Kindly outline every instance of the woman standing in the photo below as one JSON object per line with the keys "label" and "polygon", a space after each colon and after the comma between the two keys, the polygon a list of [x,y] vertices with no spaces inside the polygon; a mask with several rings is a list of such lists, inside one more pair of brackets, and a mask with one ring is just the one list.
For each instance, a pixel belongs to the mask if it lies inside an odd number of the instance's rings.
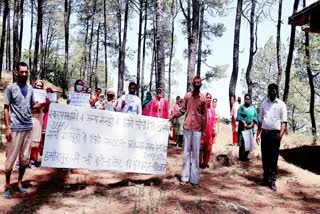
{"label": "woman standing", "polygon": [[248,161],[249,159],[248,160],[249,151],[245,151],[245,146],[244,139],[242,133],[242,131],[247,130],[252,130],[252,134],[254,135],[254,125],[258,123],[258,119],[257,112],[254,106],[252,106],[251,100],[251,96],[247,93],[244,97],[245,102],[244,103],[244,104],[239,107],[236,120],[237,121],[239,122],[238,131],[238,135],[239,155],[239,160],[242,161]]}
{"label": "woman standing", "polygon": [[215,111],[211,104],[212,102],[212,97],[210,93],[206,93],[207,111],[207,123],[205,135],[201,143],[200,149],[200,153],[199,158],[200,168],[207,168],[210,166],[208,165],[210,158],[212,145],[213,143],[213,138],[215,134],[215,130],[216,120]]}
{"label": "woman standing", "polygon": [[[32,116],[33,128],[31,134],[32,143],[31,146],[31,153],[29,165],[30,168],[34,168],[37,163],[38,155],[40,151],[40,145],[42,134],[43,119],[44,115],[43,111],[39,109],[32,109]],[[44,84],[42,80],[36,80],[33,85],[33,88],[36,89],[42,89],[44,88]]]}
{"label": "woman standing", "polygon": [[150,116],[150,110],[152,98],[152,95],[150,91],[149,90],[146,94],[146,98],[143,100],[142,107],[142,115],[149,116]]}

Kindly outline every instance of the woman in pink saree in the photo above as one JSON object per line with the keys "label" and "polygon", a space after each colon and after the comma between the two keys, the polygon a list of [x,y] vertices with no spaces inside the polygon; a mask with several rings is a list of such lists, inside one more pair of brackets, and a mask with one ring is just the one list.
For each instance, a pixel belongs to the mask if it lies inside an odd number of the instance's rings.
{"label": "woman in pink saree", "polygon": [[168,119],[169,115],[169,111],[168,100],[163,97],[163,90],[160,88],[158,88],[156,92],[156,98],[151,101],[150,112],[150,116],[155,117],[163,118],[164,119]]}
{"label": "woman in pink saree", "polygon": [[216,120],[215,111],[211,104],[212,102],[212,97],[210,93],[206,93],[207,109],[207,123],[205,135],[202,140],[201,143],[200,149],[199,160],[200,168],[208,168],[209,166],[208,162],[209,163],[213,141],[213,140],[215,133]]}

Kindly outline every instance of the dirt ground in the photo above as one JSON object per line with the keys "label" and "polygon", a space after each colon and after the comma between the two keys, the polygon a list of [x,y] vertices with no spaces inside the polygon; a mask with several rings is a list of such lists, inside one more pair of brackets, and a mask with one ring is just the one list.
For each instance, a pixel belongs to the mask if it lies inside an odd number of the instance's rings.
{"label": "dirt ground", "polygon": [[[256,184],[261,179],[262,171],[260,146],[250,155],[250,162],[239,162],[237,158],[238,146],[230,146],[231,138],[231,125],[220,124],[220,130],[217,141],[212,150],[212,156],[209,169],[201,170],[199,188],[195,189],[190,186],[179,186],[182,163],[182,149],[176,146],[170,141],[168,147],[167,172],[165,176],[135,174],[136,173],[118,173],[106,171],[70,170],[43,168],[27,169],[24,179],[24,186],[28,187],[29,193],[25,195],[15,192],[13,199],[0,199],[0,213],[128,213],[274,213],[320,213],[320,143],[310,146],[311,138],[302,135],[292,134],[284,136],[281,147],[281,154],[279,160],[279,171],[277,183],[278,191],[273,193],[269,188]],[[5,179],[4,172],[5,146],[0,146],[0,190],[2,194]],[[231,157],[230,166],[223,166],[216,158],[220,153]],[[18,173],[13,171],[12,178],[13,185],[16,186]],[[1,92],[0,97],[4,97]]]}

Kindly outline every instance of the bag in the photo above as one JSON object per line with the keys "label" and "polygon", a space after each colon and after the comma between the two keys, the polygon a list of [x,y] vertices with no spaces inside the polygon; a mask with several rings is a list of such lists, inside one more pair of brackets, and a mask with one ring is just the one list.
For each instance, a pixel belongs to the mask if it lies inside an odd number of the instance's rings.
{"label": "bag", "polygon": [[242,131],[242,135],[244,140],[245,150],[246,151],[251,151],[255,149],[254,137],[253,136],[252,129],[250,129]]}

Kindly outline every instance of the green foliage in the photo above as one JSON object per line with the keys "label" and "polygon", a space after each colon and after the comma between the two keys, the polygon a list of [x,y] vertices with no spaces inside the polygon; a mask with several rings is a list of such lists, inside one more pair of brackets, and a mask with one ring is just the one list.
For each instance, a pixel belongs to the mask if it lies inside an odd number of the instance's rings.
{"label": "green foliage", "polygon": [[[311,126],[309,113],[310,93],[309,85],[306,70],[305,53],[302,37],[300,34],[296,42],[297,47],[294,61],[294,65],[291,69],[291,73],[289,97],[287,105],[288,115],[288,125],[290,130],[294,132],[308,132]],[[278,69],[277,67],[276,50],[276,45],[271,36],[264,46],[264,47],[258,49],[254,59],[251,75],[252,80],[254,85],[252,99],[254,105],[259,106],[262,101],[267,97],[267,86],[271,83],[276,82]],[[315,40],[311,40],[310,43],[311,60],[315,60],[310,65],[315,65],[320,58],[316,55],[320,53],[317,48],[320,43],[318,45],[314,43]],[[280,87],[280,99],[282,96],[282,91],[285,79],[285,75],[283,72]],[[245,75],[245,71],[243,70],[241,74],[241,82],[246,88]],[[286,59],[282,54],[283,71],[285,67]],[[319,108],[319,102],[316,102],[316,112]],[[282,53],[285,53],[285,48],[282,44]],[[317,112],[318,116],[319,112]]]}
{"label": "green foliage", "polygon": [[213,81],[213,80],[217,80],[225,77],[226,75],[226,71],[228,67],[228,65],[217,65],[219,66],[210,67],[210,71],[209,69],[205,74],[205,78],[204,76],[203,80],[210,82],[209,83]]}
{"label": "green foliage", "polygon": [[[310,95],[310,91],[307,73],[307,64],[309,64],[312,74],[314,77],[313,82],[314,80],[315,98],[315,112],[316,122],[320,115],[320,74],[319,76],[320,68],[320,36],[317,34],[309,34],[309,43],[310,61],[308,62],[305,56],[305,33],[301,32],[296,38],[295,42],[296,46],[294,58],[294,66],[296,71],[293,77],[297,79],[297,84],[291,85],[299,91],[299,95],[298,99],[303,101],[305,104],[305,110],[309,115]],[[317,127],[318,131],[320,127],[320,124],[318,122]],[[309,121],[309,117],[307,117],[306,120]],[[301,87],[297,87],[300,83]],[[307,128],[310,128],[308,123]]]}
{"label": "green foliage", "polygon": [[[259,48],[254,58],[251,74],[251,78],[253,83],[253,91],[252,98],[253,104],[260,104],[264,100],[267,95],[267,89],[268,85],[272,83],[276,83],[278,70],[277,66],[276,49],[276,44],[271,36],[266,43],[263,48]],[[245,88],[247,87],[245,77],[245,71],[243,70],[241,74],[241,82]],[[282,81],[280,85],[280,98],[281,96],[282,90],[284,82],[284,75],[283,73]],[[285,58],[282,54],[282,59],[283,65],[284,68]],[[284,53],[286,48],[282,44],[282,53]]]}

